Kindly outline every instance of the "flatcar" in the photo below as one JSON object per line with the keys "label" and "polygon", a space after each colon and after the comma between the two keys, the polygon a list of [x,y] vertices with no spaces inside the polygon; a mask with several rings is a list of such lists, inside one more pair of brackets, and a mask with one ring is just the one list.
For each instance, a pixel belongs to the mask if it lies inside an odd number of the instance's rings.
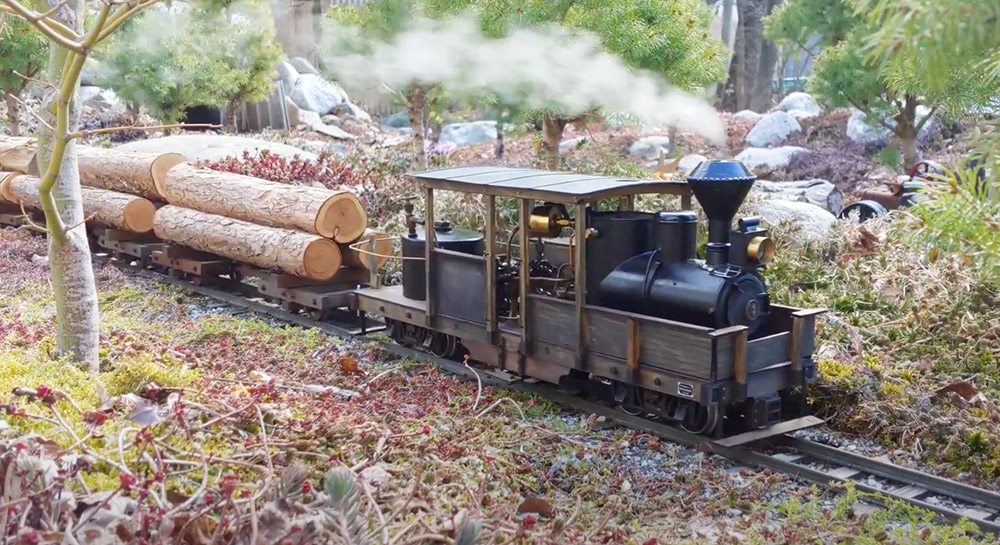
{"label": "flatcar", "polygon": [[[422,346],[442,357],[463,357],[518,376],[566,386],[596,388],[631,413],[668,419],[689,432],[722,438],[785,432],[818,423],[806,413],[806,386],[818,376],[813,357],[816,321],[823,309],[801,309],[772,303],[764,282],[764,270],[776,248],[757,218],[742,218],[734,229],[732,220],[756,179],[739,161],[704,161],[683,181],[627,179],[518,168],[490,167],[452,167],[411,174],[426,197],[424,219],[414,217],[412,202],[407,204],[407,230],[401,237],[403,266],[402,285],[360,288],[355,292],[355,310],[385,318],[389,335],[400,344]],[[440,189],[486,196],[485,232],[460,230],[435,216],[434,196]],[[633,209],[634,197],[645,194],[681,196],[681,211],[641,212]],[[518,222],[508,237],[499,237],[497,199],[511,199],[518,204]],[[692,193],[708,217],[708,241],[703,260],[697,257],[697,216],[690,210]]]}

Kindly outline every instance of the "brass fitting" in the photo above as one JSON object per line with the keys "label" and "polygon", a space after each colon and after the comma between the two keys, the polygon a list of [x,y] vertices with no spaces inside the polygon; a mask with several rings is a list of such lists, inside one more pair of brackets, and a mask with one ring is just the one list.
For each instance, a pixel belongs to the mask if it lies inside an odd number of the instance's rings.
{"label": "brass fitting", "polygon": [[747,257],[749,261],[762,265],[766,265],[772,261],[776,251],[775,243],[769,237],[761,236],[757,236],[750,241],[747,247]]}

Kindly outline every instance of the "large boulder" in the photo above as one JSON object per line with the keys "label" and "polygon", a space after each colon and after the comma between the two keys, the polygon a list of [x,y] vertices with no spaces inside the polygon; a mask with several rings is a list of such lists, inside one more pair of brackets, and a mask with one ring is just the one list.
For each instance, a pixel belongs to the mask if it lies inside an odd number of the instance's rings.
{"label": "large boulder", "polygon": [[[848,120],[846,129],[847,137],[852,143],[870,146],[885,146],[893,136],[893,131],[880,124],[873,125],[868,122],[864,113],[854,108],[852,114]],[[918,140],[925,140],[931,136],[937,122],[933,116],[924,125],[918,133]],[[916,111],[918,122],[930,113],[930,108],[923,105],[918,105]],[[885,120],[890,126],[894,124],[894,120],[889,119]]]}
{"label": "large boulder", "polygon": [[783,146],[775,148],[760,148],[756,147],[746,148],[735,157],[736,160],[741,162],[749,169],[756,172],[769,172],[786,168],[794,156],[809,152],[805,148],[794,146]]}
{"label": "large boulder", "polygon": [[439,143],[453,143],[459,147],[475,145],[495,140],[497,138],[496,121],[476,121],[472,122],[453,123],[443,126],[439,140]]}
{"label": "large boulder", "polygon": [[291,95],[294,102],[301,109],[311,111],[321,115],[325,115],[338,106],[348,101],[347,94],[340,85],[326,80],[315,74],[300,74],[296,81]]}
{"label": "large boulder", "polygon": [[295,83],[300,75],[298,71],[287,61],[280,61],[276,67],[281,85],[285,93],[288,94],[294,90]]}
{"label": "large boulder", "polygon": [[801,127],[795,117],[786,112],[776,111],[765,114],[747,134],[745,139],[747,144],[754,147],[766,147],[782,143],[791,135],[801,131]]}
{"label": "large boulder", "polygon": [[780,111],[788,112],[798,119],[815,116],[821,114],[821,108],[814,98],[810,94],[803,92],[793,92],[782,99],[777,108]]}
{"label": "large boulder", "polygon": [[742,110],[734,114],[734,118],[742,120],[746,120],[754,123],[758,122],[763,116],[759,113],[751,110]]}
{"label": "large boulder", "polygon": [[317,155],[292,146],[263,140],[234,136],[199,133],[197,134],[186,134],[135,141],[118,146],[117,149],[128,151],[160,153],[178,153],[185,156],[191,162],[215,161],[230,156],[240,157],[245,150],[255,154],[263,150],[290,159],[296,156],[303,160],[314,161],[318,159]]}
{"label": "large boulder", "polygon": [[701,162],[708,161],[708,157],[697,154],[690,154],[682,157],[678,163],[677,171],[686,176],[696,168]]}
{"label": "large boulder", "polygon": [[382,126],[389,128],[405,128],[410,127],[410,118],[408,112],[404,111],[401,111],[385,117],[382,121]]}
{"label": "large boulder", "polygon": [[778,182],[759,180],[754,185],[752,191],[762,194],[766,199],[775,199],[805,202],[821,207],[836,216],[843,210],[843,192],[828,180],[814,179],[800,181]]}
{"label": "large boulder", "polygon": [[766,225],[774,230],[774,236],[783,238],[793,245],[799,245],[804,243],[821,242],[827,240],[830,235],[836,221],[835,216],[827,210],[810,203],[787,200],[772,199],[748,203],[744,210],[747,214],[760,217]]}
{"label": "large boulder", "polygon": [[654,136],[648,136],[638,139],[630,146],[629,151],[630,156],[646,160],[654,160],[659,158],[661,150],[668,152],[670,144],[670,140],[669,136],[659,135]]}
{"label": "large boulder", "polygon": [[354,140],[356,137],[337,126],[325,124],[319,114],[306,110],[300,111],[301,124],[307,126],[314,131],[340,140]]}
{"label": "large boulder", "polygon": [[314,67],[310,61],[302,57],[293,57],[287,62],[300,74],[320,75],[320,72]]}

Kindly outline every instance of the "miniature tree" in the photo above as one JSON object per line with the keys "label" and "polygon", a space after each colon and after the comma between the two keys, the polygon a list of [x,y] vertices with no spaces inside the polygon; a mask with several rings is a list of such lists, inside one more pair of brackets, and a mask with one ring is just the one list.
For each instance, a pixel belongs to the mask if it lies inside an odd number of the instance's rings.
{"label": "miniature tree", "polygon": [[5,95],[10,132],[13,136],[21,135],[21,97],[30,80],[39,74],[45,68],[48,52],[48,43],[44,35],[37,31],[24,19],[9,16],[0,25],[0,90]]}
{"label": "miniature tree", "polygon": [[222,6],[202,5],[158,10],[143,15],[116,37],[104,53],[100,84],[115,90],[124,100],[143,106],[156,117],[171,122],[178,121],[186,108],[201,105],[226,108],[228,129],[236,131],[236,110],[242,103],[264,100],[275,87],[275,66],[281,55],[281,47],[274,42],[275,35],[269,6],[261,0],[249,0]]}
{"label": "miniature tree", "polygon": [[[885,51],[880,55],[869,55],[865,51],[867,39],[878,32],[879,21],[866,19],[864,11],[856,0],[790,0],[768,18],[767,35],[778,42],[802,44],[807,36],[819,35],[824,48],[814,63],[807,88],[821,100],[834,107],[853,107],[863,112],[870,121],[878,123],[892,132],[901,145],[904,164],[908,167],[918,162],[917,136],[925,124],[939,111],[956,115],[964,114],[971,106],[983,103],[996,94],[995,82],[991,83],[986,70],[980,62],[982,50],[957,49],[952,52],[956,62],[941,66],[929,66],[917,49],[905,47]],[[932,85],[927,75],[936,71],[940,78]],[[921,104],[929,109],[924,116],[918,115],[918,108]]]}

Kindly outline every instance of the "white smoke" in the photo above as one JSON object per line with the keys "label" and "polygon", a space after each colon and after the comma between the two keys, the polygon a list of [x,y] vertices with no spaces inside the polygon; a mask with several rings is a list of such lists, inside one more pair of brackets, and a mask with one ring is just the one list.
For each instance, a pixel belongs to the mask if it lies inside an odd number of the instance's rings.
{"label": "white smoke", "polygon": [[340,27],[331,30],[338,42],[324,46],[323,63],[346,85],[370,87],[382,83],[394,87],[414,83],[442,83],[447,90],[461,93],[494,92],[505,102],[523,105],[530,108],[554,107],[570,113],[580,113],[598,105],[607,111],[630,114],[648,124],[675,126],[679,129],[699,133],[719,145],[725,140],[725,130],[714,108],[701,99],[672,87],[655,73],[628,68],[619,58],[604,51],[595,35],[554,26],[545,28],[516,30],[500,40],[484,37],[474,18],[466,17],[442,21],[417,20],[389,43],[377,43],[364,53],[342,52],[346,45],[363,38],[356,29]]}

